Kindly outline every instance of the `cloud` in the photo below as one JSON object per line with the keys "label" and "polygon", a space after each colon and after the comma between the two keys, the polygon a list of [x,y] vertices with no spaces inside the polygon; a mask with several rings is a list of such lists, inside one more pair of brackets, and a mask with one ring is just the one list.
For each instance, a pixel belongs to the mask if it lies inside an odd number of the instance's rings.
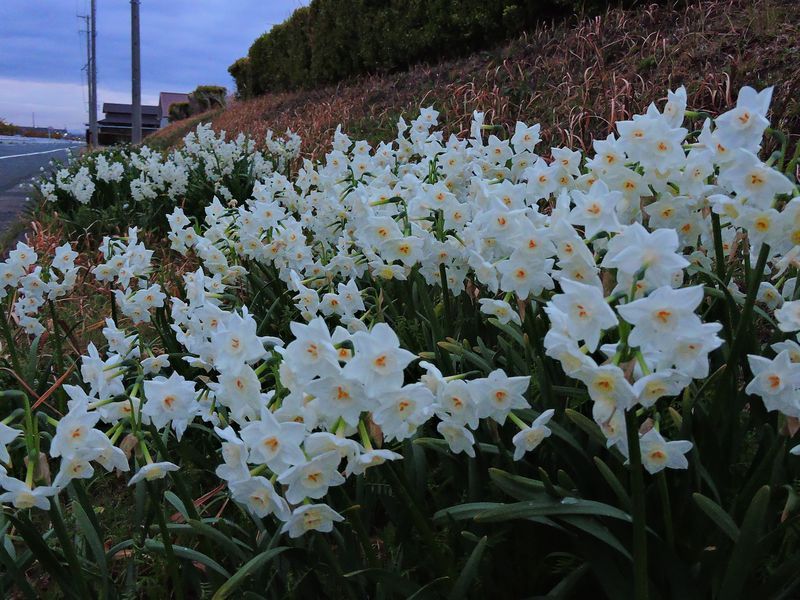
{"label": "cloud", "polygon": [[[86,26],[76,15],[88,13],[89,0],[0,0],[0,82],[0,116],[25,124],[30,123],[30,113],[36,110],[38,123],[81,128],[86,119],[87,104],[85,86],[86,39],[79,31]],[[307,0],[141,0],[142,80],[143,103],[151,102],[161,91],[189,92],[199,84],[233,85],[226,68],[235,60],[244,55],[255,38],[275,24],[283,21],[298,7],[307,4]],[[128,0],[97,1],[98,103],[113,101],[130,102],[130,4]]]}

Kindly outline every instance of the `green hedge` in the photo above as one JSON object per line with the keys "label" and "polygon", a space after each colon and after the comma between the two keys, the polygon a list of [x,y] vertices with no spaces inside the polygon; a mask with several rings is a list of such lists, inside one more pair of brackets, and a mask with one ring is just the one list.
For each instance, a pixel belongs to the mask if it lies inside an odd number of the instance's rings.
{"label": "green hedge", "polygon": [[[569,14],[576,9],[573,0],[312,0],[310,5],[297,9],[290,18],[261,36],[251,45],[247,58],[238,60],[229,67],[240,96],[253,96],[268,92],[309,87],[336,82],[354,75],[395,70],[421,61],[468,53],[514,35],[541,20]],[[597,10],[609,4],[608,0],[588,0],[581,8]]]}

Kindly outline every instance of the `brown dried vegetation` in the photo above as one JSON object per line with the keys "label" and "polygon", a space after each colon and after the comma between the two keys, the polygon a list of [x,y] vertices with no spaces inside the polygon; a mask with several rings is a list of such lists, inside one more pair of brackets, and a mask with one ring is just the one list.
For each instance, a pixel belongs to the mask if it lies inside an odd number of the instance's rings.
{"label": "brown dried vegetation", "polygon": [[365,77],[317,90],[271,94],[235,104],[212,120],[214,128],[235,135],[241,131],[261,138],[269,128],[279,132],[289,128],[303,136],[305,154],[319,158],[329,149],[329,140],[339,122],[350,135],[376,141],[393,137],[398,116],[413,117],[420,106],[433,105],[441,111],[445,132],[466,133],[474,109],[486,112],[486,123],[512,129],[517,120],[542,123],[543,147],[561,145],[586,149],[592,138],[607,136],[616,120],[625,119],[664,97],[667,89],[687,85],[690,108],[717,113],[734,104],[737,90],[746,84],[759,88],[774,84],[773,127],[791,133],[794,143],[800,134],[800,4],[789,0],[728,0],[701,2],[679,7],[656,5],[630,10],[613,10],[594,18],[577,17],[556,25],[544,25],[495,50],[433,65],[419,65],[406,72]]}

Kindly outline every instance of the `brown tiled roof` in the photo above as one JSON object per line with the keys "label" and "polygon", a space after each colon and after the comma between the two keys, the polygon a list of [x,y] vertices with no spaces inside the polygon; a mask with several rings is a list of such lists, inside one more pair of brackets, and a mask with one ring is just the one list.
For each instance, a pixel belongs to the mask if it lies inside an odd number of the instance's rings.
{"label": "brown tiled roof", "polygon": [[159,96],[159,106],[162,116],[168,116],[170,106],[175,103],[188,102],[189,100],[189,94],[187,93],[161,92]]}
{"label": "brown tiled roof", "polygon": [[[103,112],[107,114],[112,113],[128,114],[129,116],[132,112],[132,104],[108,103],[103,103]],[[159,116],[159,106],[151,105],[142,105],[141,107],[142,115],[152,115]]]}

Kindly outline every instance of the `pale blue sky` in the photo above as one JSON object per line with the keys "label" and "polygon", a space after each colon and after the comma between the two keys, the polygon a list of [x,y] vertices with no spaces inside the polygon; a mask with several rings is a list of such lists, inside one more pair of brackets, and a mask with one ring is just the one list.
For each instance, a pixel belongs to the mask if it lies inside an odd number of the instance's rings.
{"label": "pale blue sky", "polygon": [[[78,31],[85,28],[84,21],[75,15],[89,12],[89,0],[1,0],[0,5],[0,117],[17,124],[30,125],[35,112],[37,125],[81,130],[87,119],[88,104],[84,66],[86,61],[86,37]],[[213,84],[234,87],[226,68],[237,58],[246,55],[248,47],[256,37],[287,17],[308,0],[140,0],[142,54],[142,103],[155,103],[160,91],[189,92],[199,84]],[[130,4],[128,0],[97,0],[98,110],[104,102],[130,102]]]}

